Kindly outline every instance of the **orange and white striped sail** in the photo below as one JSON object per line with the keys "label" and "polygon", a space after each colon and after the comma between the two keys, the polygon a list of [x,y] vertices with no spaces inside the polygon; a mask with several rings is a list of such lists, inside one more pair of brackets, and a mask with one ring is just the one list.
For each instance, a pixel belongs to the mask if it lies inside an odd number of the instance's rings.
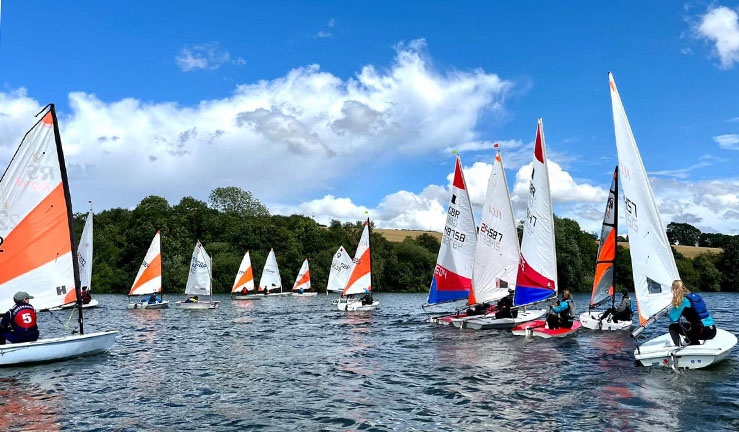
{"label": "orange and white striped sail", "polygon": [[617,213],[618,203],[618,167],[616,167],[614,172],[603,220],[598,253],[596,259],[596,268],[591,299],[591,307],[614,295],[615,275],[616,243],[618,215]]}
{"label": "orange and white striped sail", "polygon": [[25,135],[0,181],[0,204],[3,216],[0,228],[0,310],[7,310],[14,304],[13,295],[18,291],[26,291],[34,297],[32,304],[38,309],[50,308],[76,301],[75,282],[75,268],[70,226],[68,188],[61,145],[56,139],[53,107]]}
{"label": "orange and white striped sail", "polygon": [[162,292],[162,271],[161,248],[161,235],[159,230],[154,237],[141,265],[130,291],[128,295],[143,295]]}
{"label": "orange and white striped sail", "polygon": [[247,291],[253,291],[255,288],[252,266],[250,256],[250,251],[247,251],[244,256],[241,263],[236,276],[231,293],[241,292],[245,287]]}
{"label": "orange and white striped sail", "polygon": [[297,277],[294,285],[292,289],[293,291],[302,289],[306,291],[310,290],[311,286],[310,277],[310,273],[308,259],[306,258],[303,263]]}
{"label": "orange and white striped sail", "polygon": [[357,247],[350,274],[347,284],[342,293],[344,296],[362,293],[366,290],[371,291],[371,255],[370,246],[369,219],[367,219],[360,241]]}

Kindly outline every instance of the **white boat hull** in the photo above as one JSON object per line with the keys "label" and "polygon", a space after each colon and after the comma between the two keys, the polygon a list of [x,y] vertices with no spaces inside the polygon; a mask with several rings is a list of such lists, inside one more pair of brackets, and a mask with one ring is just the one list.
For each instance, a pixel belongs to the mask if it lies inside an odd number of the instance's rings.
{"label": "white boat hull", "polygon": [[109,350],[115,340],[118,331],[108,331],[103,332],[40,340],[33,342],[0,345],[0,366],[6,366],[57,361],[82,356],[95,354]]}
{"label": "white boat hull", "polygon": [[299,293],[295,292],[291,294],[294,296],[305,297],[312,297],[317,295],[317,292],[309,292]]}
{"label": "white boat hull", "polygon": [[613,321],[611,316],[601,322],[600,317],[604,311],[591,311],[582,313],[579,317],[582,327],[593,330],[617,331],[618,330],[629,330],[632,325],[632,321]]}
{"label": "white boat hull", "polygon": [[244,294],[241,294],[237,295],[232,295],[231,298],[233,300],[255,300],[259,299],[263,297],[263,295],[254,294],[250,294],[242,295]]}
{"label": "white boat hull", "polygon": [[456,319],[452,320],[452,324],[459,328],[466,328],[475,330],[504,329],[511,329],[521,324],[531,321],[539,319],[547,312],[543,309],[535,309],[531,310],[520,310],[516,318],[505,318],[495,319],[494,315],[482,317],[478,316],[467,319]]}
{"label": "white boat hull", "polygon": [[175,307],[182,309],[191,310],[199,310],[216,309],[219,305],[221,301],[216,301],[210,302],[206,301],[196,302],[189,302],[179,301],[175,303]]}
{"label": "white boat hull", "polygon": [[[54,311],[56,311],[66,309],[71,309],[76,307],[76,303],[72,302],[74,303],[69,303],[61,306],[49,309],[49,310]],[[97,307],[99,306],[99,302],[95,299],[91,299],[90,303],[81,305],[83,309],[85,309]]]}
{"label": "white boat hull", "polygon": [[713,339],[705,341],[698,345],[690,345],[677,348],[673,343],[669,332],[642,344],[634,352],[635,359],[645,366],[657,366],[693,369],[706,367],[724,360],[729,355],[730,351],[737,343],[737,338],[734,334],[718,328],[717,333]]}
{"label": "white boat hull", "polygon": [[164,309],[169,308],[169,302],[165,300],[160,303],[149,303],[145,302],[129,303],[127,305],[127,309],[141,309],[139,310],[148,309]]}
{"label": "white boat hull", "polygon": [[346,301],[346,299],[340,299],[336,304],[339,311],[350,311],[348,312],[357,311],[371,311],[376,309],[379,305],[379,301],[375,301],[371,304],[363,305],[361,300]]}

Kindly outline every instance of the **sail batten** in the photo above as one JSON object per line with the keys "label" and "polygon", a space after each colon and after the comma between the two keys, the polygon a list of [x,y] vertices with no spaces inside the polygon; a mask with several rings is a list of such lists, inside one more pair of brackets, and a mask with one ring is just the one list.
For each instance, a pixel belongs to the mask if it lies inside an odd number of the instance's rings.
{"label": "sail batten", "polygon": [[472,290],[470,294],[469,304],[489,302],[498,300],[507,295],[509,287],[514,288],[516,283],[520,254],[520,250],[509,190],[500,152],[497,152],[489,179],[485,201],[483,208],[480,228],[476,244],[472,283]]}
{"label": "sail batten", "polygon": [[[452,185],[450,186],[451,192],[445,227],[428,297],[427,304],[437,304],[470,298],[472,283],[474,261],[477,235],[473,212],[462,168],[461,158],[457,157]],[[473,296],[469,301],[476,302]]]}
{"label": "sail batten", "polygon": [[672,296],[671,285],[674,280],[680,279],[670,244],[665,232],[649,180],[612,74],[608,74],[613,113],[615,137],[619,163],[619,173],[624,199],[624,213],[628,228],[634,285],[640,323],[643,327],[653,317],[669,306]]}
{"label": "sail batten", "polygon": [[157,231],[146,253],[130,291],[128,296],[135,295],[143,295],[162,292],[162,271],[161,248],[161,232]]}
{"label": "sail batten", "polygon": [[554,230],[554,226],[545,142],[542,119],[538,120],[537,129],[526,216],[524,220],[524,230],[514,298],[514,304],[519,306],[538,302],[557,295],[557,269]]}

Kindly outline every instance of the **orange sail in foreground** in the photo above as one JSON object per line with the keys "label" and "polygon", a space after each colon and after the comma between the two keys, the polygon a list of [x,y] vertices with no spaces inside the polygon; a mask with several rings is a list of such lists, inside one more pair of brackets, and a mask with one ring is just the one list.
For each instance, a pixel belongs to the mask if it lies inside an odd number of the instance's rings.
{"label": "orange sail in foreground", "polygon": [[611,185],[603,220],[601,235],[599,241],[599,248],[596,263],[596,268],[592,294],[590,303],[591,307],[595,306],[614,294],[617,223],[618,171],[618,167],[616,167]]}
{"label": "orange sail in foreground", "polygon": [[77,267],[76,248],[71,235],[71,201],[53,104],[50,109],[25,135],[0,181],[0,203],[3,213],[7,215],[0,227],[0,310],[6,310],[13,306],[13,294],[18,291],[26,291],[34,297],[33,304],[37,309],[46,309],[76,301],[76,290],[79,285],[79,271]]}
{"label": "orange sail in foreground", "polygon": [[162,292],[162,271],[161,248],[161,235],[159,230],[154,237],[146,254],[130,291],[128,295],[144,295]]}
{"label": "orange sail in foreground", "polygon": [[357,247],[350,274],[347,284],[342,294],[345,296],[347,295],[363,293],[366,290],[371,291],[371,255],[370,246],[369,219],[367,219],[360,241]]}

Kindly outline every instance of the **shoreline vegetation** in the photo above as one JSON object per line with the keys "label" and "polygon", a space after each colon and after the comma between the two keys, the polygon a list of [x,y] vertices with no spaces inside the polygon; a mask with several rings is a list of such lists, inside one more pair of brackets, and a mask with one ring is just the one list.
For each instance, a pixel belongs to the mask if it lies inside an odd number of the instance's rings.
{"label": "shoreline vegetation", "polygon": [[[341,244],[351,253],[356,249],[364,222],[344,223],[334,220],[327,227],[303,215],[274,216],[249,192],[236,187],[214,189],[207,203],[190,197],[182,198],[178,204],[170,205],[163,197],[147,196],[133,209],[114,208],[94,214],[93,262],[91,286],[93,293],[127,294],[153,236],[158,229],[162,232],[163,288],[165,294],[184,293],[193,244],[199,239],[212,257],[214,293],[229,293],[244,252],[250,250],[256,283],[271,247],[276,253],[284,290],[289,290],[304,259],[308,258],[311,268],[312,285],[320,292],[324,292],[332,257]],[[372,247],[374,292],[427,292],[435,265],[442,233],[430,231],[375,229],[373,224],[371,237]],[[679,272],[688,288],[699,291],[739,291],[739,236],[703,233],[688,224],[670,223],[667,228]],[[591,291],[597,247],[596,234],[583,231],[575,220],[554,216],[559,287],[581,292]],[[626,239],[619,238],[616,263],[617,287],[633,290],[631,263]],[[75,216],[78,239],[82,230],[86,213],[80,213]]]}

